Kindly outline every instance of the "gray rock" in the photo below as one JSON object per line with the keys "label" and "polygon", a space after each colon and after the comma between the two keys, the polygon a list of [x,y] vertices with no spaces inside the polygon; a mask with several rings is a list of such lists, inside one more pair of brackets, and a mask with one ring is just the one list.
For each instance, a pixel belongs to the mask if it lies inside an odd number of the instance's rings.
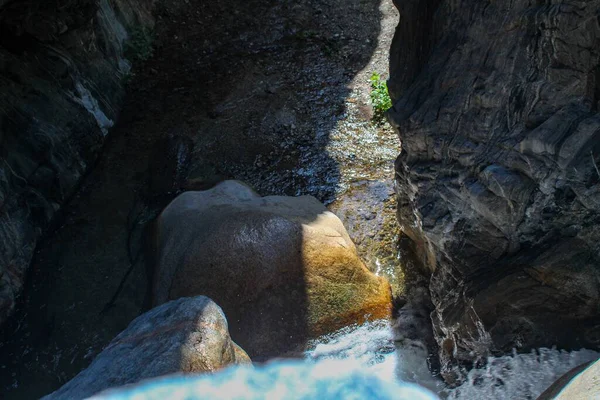
{"label": "gray rock", "polygon": [[600,63],[599,1],[534,2],[523,0],[508,2],[398,0],[401,18],[391,52],[390,90],[395,102],[387,116],[400,135],[403,150],[397,161],[398,216],[404,232],[414,241],[431,276],[429,288],[435,308],[432,316],[435,334],[446,373],[456,362],[469,364],[485,359],[486,354],[556,345],[567,348],[596,347],[600,344],[600,252],[600,173],[596,167],[600,159]]}
{"label": "gray rock", "polygon": [[0,325],[14,309],[15,299],[20,291],[37,242],[62,204],[69,199],[79,181],[96,158],[110,128],[116,119],[124,93],[122,78],[129,73],[130,65],[123,53],[129,30],[137,26],[151,26],[150,1],[116,0],[74,1],[57,8],[55,2],[25,1],[18,0],[0,4]]}
{"label": "gray rock", "polygon": [[227,321],[220,307],[207,297],[199,296],[191,298],[183,298],[166,303],[138,317],[99,354],[88,368],[83,371],[57,391],[43,398],[46,399],[77,399],[86,398],[103,390],[137,382],[147,379],[180,372],[188,373],[211,372],[232,364],[250,364],[250,360],[244,351],[232,341],[229,335]]}

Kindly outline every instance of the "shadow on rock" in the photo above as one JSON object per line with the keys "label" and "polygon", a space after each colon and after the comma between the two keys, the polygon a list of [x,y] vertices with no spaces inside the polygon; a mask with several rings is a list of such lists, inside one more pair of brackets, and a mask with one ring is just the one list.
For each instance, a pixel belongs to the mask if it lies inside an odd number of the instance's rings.
{"label": "shadow on rock", "polygon": [[279,356],[303,346],[309,338],[332,332],[342,327],[372,319],[390,317],[391,297],[389,282],[370,273],[358,256],[355,248],[340,220],[312,196],[291,197],[275,196],[261,197],[246,185],[236,181],[226,181],[207,191],[185,192],[170,203],[157,219],[155,227],[156,253],[156,268],[154,276],[154,305],[161,304],[171,299],[202,294],[214,299],[223,309],[228,318],[232,336],[255,359]]}

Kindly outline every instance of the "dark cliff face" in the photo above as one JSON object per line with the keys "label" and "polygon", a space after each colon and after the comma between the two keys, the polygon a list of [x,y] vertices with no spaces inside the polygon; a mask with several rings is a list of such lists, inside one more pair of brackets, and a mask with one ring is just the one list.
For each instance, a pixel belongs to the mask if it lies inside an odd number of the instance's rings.
{"label": "dark cliff face", "polygon": [[131,66],[124,56],[124,45],[130,29],[141,26],[150,26],[152,22],[149,12],[151,0],[0,0],[0,324],[13,310],[15,298],[21,289],[36,243],[55,213],[70,195],[87,168],[95,159],[116,116],[123,97],[123,80]]}
{"label": "dark cliff face", "polygon": [[600,173],[598,166],[600,159],[600,1],[526,1],[499,2],[464,0],[397,1],[401,16],[391,53],[390,90],[395,101],[388,115],[401,137],[403,150],[397,162],[398,215],[404,231],[414,241],[431,273],[430,292],[436,309],[432,315],[436,337],[446,370],[456,362],[471,363],[492,352],[506,352],[516,348],[524,351],[534,346],[597,347],[600,339]]}

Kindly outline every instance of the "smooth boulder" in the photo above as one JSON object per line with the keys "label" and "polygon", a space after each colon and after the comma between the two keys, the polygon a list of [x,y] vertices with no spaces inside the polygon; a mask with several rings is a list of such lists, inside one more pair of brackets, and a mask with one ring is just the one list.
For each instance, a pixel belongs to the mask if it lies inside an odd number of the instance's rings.
{"label": "smooth boulder", "polygon": [[229,365],[252,363],[246,353],[232,341],[229,335],[227,321],[220,307],[205,295],[191,298],[182,298],[162,305],[138,317],[95,358],[91,365],[62,387],[43,399],[77,399],[86,398],[106,389],[138,382],[147,379],[175,373],[191,373],[212,372]]}
{"label": "smooth boulder", "polygon": [[157,220],[155,233],[157,255],[154,289],[154,303],[160,304],[170,299],[201,294],[211,297],[222,306],[229,319],[232,337],[254,357],[280,355],[301,345],[308,339],[351,324],[388,317],[390,313],[391,296],[389,283],[368,270],[358,256],[355,247],[339,219],[312,196],[291,197],[277,196],[261,197],[243,183],[236,181],[224,181],[210,190],[184,192],[166,207]]}
{"label": "smooth boulder", "polygon": [[571,370],[564,375],[539,396],[537,400],[579,400],[596,399],[600,398],[600,361],[585,363]]}

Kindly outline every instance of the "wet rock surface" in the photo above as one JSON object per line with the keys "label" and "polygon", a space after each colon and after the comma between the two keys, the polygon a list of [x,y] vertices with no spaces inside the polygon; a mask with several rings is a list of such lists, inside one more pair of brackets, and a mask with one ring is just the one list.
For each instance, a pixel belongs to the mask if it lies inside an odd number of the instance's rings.
{"label": "wet rock surface", "polygon": [[[537,2],[519,1],[496,3],[468,1],[450,2],[433,0],[424,2],[397,1],[402,17],[391,52],[392,93],[396,99],[389,115],[402,140],[403,149],[396,166],[398,214],[403,231],[412,238],[432,276],[429,287],[435,307],[434,328],[445,368],[459,362],[473,365],[489,354],[553,344],[564,348],[597,347],[600,315],[600,275],[598,254],[600,206],[598,83],[600,26],[596,17],[600,14],[600,1]],[[410,47],[421,39],[423,48]],[[406,69],[400,63],[412,56]]]}
{"label": "wet rock surface", "polygon": [[355,247],[340,220],[312,196],[291,197],[279,196],[260,197],[249,187],[238,181],[225,181],[207,191],[190,191],[182,194],[166,207],[156,221],[157,260],[155,268],[153,299],[156,305],[171,299],[202,294],[209,296],[221,305],[229,319],[232,336],[251,356],[264,358],[281,355],[305,344],[307,340],[352,324],[389,317],[391,310],[391,295],[388,281],[372,274],[358,257]]}
{"label": "wet rock surface", "polygon": [[166,303],[149,311],[137,318],[104,349],[94,360],[91,365],[54,393],[48,395],[43,399],[80,399],[88,397],[110,388],[139,382],[148,379],[176,373],[200,373],[213,372],[230,365],[251,364],[250,359],[244,351],[232,341],[229,335],[227,319],[220,307],[210,299],[204,296],[183,298]]}
{"label": "wet rock surface", "polygon": [[395,215],[396,205],[393,180],[363,180],[350,183],[348,190],[329,206],[330,210],[336,214],[342,220],[358,250],[359,254],[372,271],[378,275],[386,277],[390,282],[394,296],[405,294],[406,286],[404,268],[406,264],[402,258],[398,245],[401,235]]}

